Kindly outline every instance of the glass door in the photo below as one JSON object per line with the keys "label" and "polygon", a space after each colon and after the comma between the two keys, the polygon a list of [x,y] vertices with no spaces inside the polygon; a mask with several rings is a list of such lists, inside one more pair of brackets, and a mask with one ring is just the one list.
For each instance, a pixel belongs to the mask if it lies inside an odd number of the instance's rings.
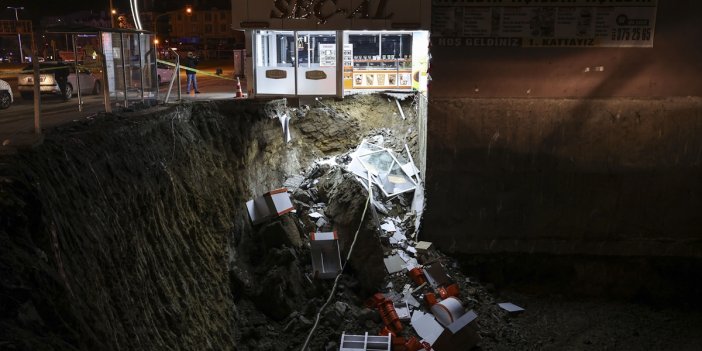
{"label": "glass door", "polygon": [[255,32],[254,36],[255,50],[255,61],[256,93],[264,95],[296,95],[296,75],[295,58],[296,54],[295,35],[293,31],[273,31],[261,30]]}
{"label": "glass door", "polygon": [[337,41],[336,32],[332,31],[326,31],[302,32],[297,32],[297,95],[336,95],[337,91]]}

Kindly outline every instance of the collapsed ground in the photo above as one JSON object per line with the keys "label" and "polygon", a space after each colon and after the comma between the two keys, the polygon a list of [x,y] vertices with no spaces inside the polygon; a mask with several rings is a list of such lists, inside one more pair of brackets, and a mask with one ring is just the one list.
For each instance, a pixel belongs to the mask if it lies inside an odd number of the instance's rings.
{"label": "collapsed ground", "polygon": [[[371,94],[287,110],[282,101],[207,103],[120,115],[103,115],[53,130],[41,147],[0,160],[0,297],[0,349],[76,349],[89,350],[150,349],[299,350],[332,283],[310,278],[309,231],[333,228],[339,231],[343,258],[360,220],[367,192],[354,176],[342,170],[350,152],[364,139],[375,140],[402,156],[405,143],[413,155],[418,155],[416,103],[412,96],[400,102],[408,119],[402,120],[393,98]],[[478,313],[477,325],[484,350],[545,349],[603,350],[608,348],[686,350],[702,344],[695,331],[701,322],[698,314],[609,301],[581,301],[557,296],[498,292],[489,284],[480,283],[453,258],[437,253],[452,278],[459,284],[463,302]],[[326,311],[309,347],[313,350],[336,349],[342,332],[375,334],[383,327],[378,313],[362,305],[374,292],[402,292],[405,274],[388,275],[385,270],[383,233],[376,218],[369,216],[364,222],[357,246],[331,306]],[[297,212],[263,225],[252,227],[244,206],[246,200],[289,183]],[[411,196],[377,200],[388,210],[378,216],[398,218],[398,225],[411,237],[414,222],[410,212]],[[519,316],[511,316],[495,305],[508,300],[528,309]],[[278,116],[289,112],[292,141],[285,144]],[[311,212],[323,212],[325,224],[309,216]],[[420,238],[427,241],[431,233],[419,232]],[[405,336],[415,334],[406,322]]]}

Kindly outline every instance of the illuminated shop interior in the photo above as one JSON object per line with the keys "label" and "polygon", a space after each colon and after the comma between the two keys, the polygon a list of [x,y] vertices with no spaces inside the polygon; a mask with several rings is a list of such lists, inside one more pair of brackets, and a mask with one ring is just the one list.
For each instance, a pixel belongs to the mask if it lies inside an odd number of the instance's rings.
{"label": "illuminated shop interior", "polygon": [[253,34],[255,91],[255,95],[296,96],[341,96],[366,91],[426,91],[427,81],[429,31],[290,31],[256,30]]}

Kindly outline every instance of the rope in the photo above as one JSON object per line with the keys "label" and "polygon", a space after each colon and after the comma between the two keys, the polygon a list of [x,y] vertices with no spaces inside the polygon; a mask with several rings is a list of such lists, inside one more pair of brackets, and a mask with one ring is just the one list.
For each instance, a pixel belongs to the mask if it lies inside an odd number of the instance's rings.
{"label": "rope", "polygon": [[[196,69],[191,67],[185,66],[181,64],[180,69],[187,71],[189,71],[209,76],[227,80],[236,81],[236,78],[231,78],[209,72]],[[177,67],[175,66],[177,65],[169,61],[166,61],[158,59],[157,62],[166,65],[173,67]]]}
{"label": "rope", "polygon": [[349,251],[347,255],[346,260],[343,265],[339,273],[336,277],[331,291],[328,298],[325,303],[320,309],[316,316],[315,322],[306,339],[301,351],[306,351],[311,338],[315,331],[319,323],[322,313],[332,300],[338,285],[338,282],[351,256],[356,242],[364,221],[369,205],[370,201],[372,197],[372,185],[370,181],[370,177],[369,175],[368,188],[368,197],[366,201],[365,206],[360,222]]}

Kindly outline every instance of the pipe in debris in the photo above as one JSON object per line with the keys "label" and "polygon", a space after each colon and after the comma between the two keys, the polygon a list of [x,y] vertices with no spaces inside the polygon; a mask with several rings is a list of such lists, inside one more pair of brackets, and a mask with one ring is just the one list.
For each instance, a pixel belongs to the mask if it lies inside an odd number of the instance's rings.
{"label": "pipe in debris", "polygon": [[301,351],[307,351],[310,340],[319,323],[322,313],[332,300],[338,285],[339,280],[342,275],[345,268],[351,257],[355,245],[364,221],[372,196],[372,186],[369,176],[368,183],[369,181],[368,190],[368,196],[360,222],[345,261],[339,273],[336,277],[331,291],[328,298],[317,314],[315,322],[306,339]]}

